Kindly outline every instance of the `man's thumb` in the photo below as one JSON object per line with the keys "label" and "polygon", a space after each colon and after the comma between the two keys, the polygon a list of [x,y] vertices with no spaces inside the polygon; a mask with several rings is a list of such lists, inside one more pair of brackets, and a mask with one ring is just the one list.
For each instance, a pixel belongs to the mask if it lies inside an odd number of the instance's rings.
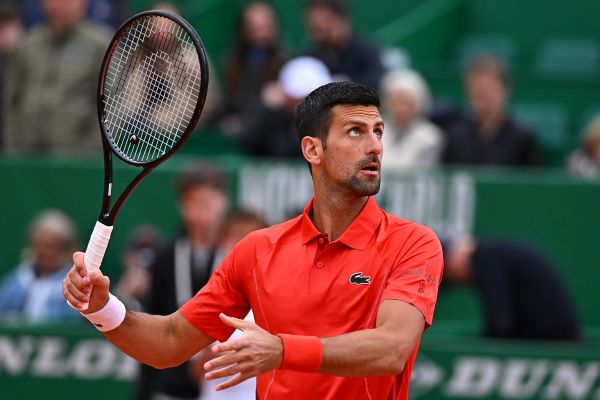
{"label": "man's thumb", "polygon": [[88,275],[92,289],[90,300],[90,305],[87,312],[94,312],[102,308],[107,302],[109,297],[109,293],[110,279],[98,271],[93,271]]}

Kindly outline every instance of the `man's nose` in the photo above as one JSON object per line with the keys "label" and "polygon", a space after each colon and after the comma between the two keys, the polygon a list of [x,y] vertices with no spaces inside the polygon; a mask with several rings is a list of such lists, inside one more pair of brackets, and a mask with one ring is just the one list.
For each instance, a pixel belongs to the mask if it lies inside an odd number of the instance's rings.
{"label": "man's nose", "polygon": [[378,155],[382,153],[383,149],[381,139],[382,138],[375,133],[376,132],[371,132],[368,136],[368,154],[373,154]]}

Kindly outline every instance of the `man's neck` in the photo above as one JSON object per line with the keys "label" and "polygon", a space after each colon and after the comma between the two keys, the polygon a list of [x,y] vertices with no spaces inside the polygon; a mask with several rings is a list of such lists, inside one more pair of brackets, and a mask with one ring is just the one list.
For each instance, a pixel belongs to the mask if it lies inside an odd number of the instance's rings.
{"label": "man's neck", "polygon": [[498,110],[494,112],[490,112],[489,114],[483,115],[477,120],[479,132],[486,137],[492,137],[496,135],[505,119],[505,114],[504,110]]}
{"label": "man's neck", "polygon": [[49,28],[53,39],[59,41],[63,40],[72,35],[79,26],[81,24],[73,24],[75,25],[55,26],[49,25]]}
{"label": "man's neck", "polygon": [[197,248],[208,248],[214,246],[215,242],[213,235],[207,234],[195,234],[189,233],[188,237],[192,247]]}
{"label": "man's neck", "polygon": [[342,234],[350,225],[358,215],[368,200],[368,196],[359,196],[345,195],[338,193],[328,193],[315,189],[315,196],[312,211],[312,220],[316,227],[319,231],[327,234],[330,242],[339,238]]}

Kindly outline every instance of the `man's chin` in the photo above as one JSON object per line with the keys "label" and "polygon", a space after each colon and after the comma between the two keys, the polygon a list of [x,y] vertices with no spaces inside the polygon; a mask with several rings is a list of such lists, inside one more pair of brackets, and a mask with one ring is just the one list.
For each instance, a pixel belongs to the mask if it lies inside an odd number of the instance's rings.
{"label": "man's chin", "polygon": [[380,179],[372,180],[373,181],[362,180],[354,176],[348,183],[348,187],[356,194],[362,196],[374,196],[379,192],[380,188]]}

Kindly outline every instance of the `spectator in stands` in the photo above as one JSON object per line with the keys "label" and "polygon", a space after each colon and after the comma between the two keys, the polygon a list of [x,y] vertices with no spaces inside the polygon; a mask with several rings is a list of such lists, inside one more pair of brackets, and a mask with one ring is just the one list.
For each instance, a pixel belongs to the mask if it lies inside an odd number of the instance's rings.
{"label": "spectator in stands", "polygon": [[27,35],[17,51],[7,77],[7,96],[5,100],[5,114],[6,151],[12,153],[78,154],[100,148],[96,107],[96,88],[100,64],[111,35],[106,28],[84,20],[87,0],[43,0],[42,5],[48,22],[35,28]]}
{"label": "spectator in stands", "polygon": [[580,148],[574,151],[569,157],[567,163],[567,167],[569,172],[575,175],[589,177],[596,177],[600,176],[600,114],[590,121],[586,127],[585,130]]}
{"label": "spectator in stands", "polygon": [[71,255],[77,244],[77,236],[75,228],[71,220],[62,212],[55,210],[46,210],[37,215],[31,223],[28,231],[29,249],[25,261],[8,274],[0,285],[0,316],[4,319],[13,317],[36,323],[54,321],[64,318],[78,318],[79,314],[69,307],[64,300],[62,293],[62,281],[72,263]]}
{"label": "spectator in stands", "polygon": [[332,75],[334,80],[349,80],[369,86],[375,89],[379,88],[380,80],[385,73],[381,58],[381,50],[373,43],[353,33],[351,20],[344,0],[309,0],[305,10],[305,23],[313,45],[308,54],[321,60],[328,68]]}
{"label": "spectator in stands", "polygon": [[[0,9],[0,94],[5,93],[6,81],[7,67],[21,40],[23,31],[22,23],[18,14],[13,7],[3,6]],[[2,149],[4,140],[4,133],[3,131],[4,121],[3,107],[4,97],[0,95],[0,150]]]}
{"label": "spectator in stands", "polygon": [[471,112],[471,117],[457,121],[446,127],[447,135],[447,145],[444,158],[445,162],[451,164],[463,164],[517,166],[536,166],[541,164],[541,156],[538,142],[534,133],[529,129],[513,119],[508,113],[507,105],[510,92],[510,87],[508,75],[504,62],[496,56],[490,55],[480,55],[472,59],[467,65],[464,80]]}
{"label": "spectator in stands", "polygon": [[390,72],[384,76],[381,86],[381,92],[383,96],[383,105],[385,113],[385,133],[383,137],[384,154],[383,165],[386,171],[410,168],[435,166],[439,163],[444,145],[444,136],[440,129],[425,118],[431,106],[430,92],[425,81],[417,72],[409,70],[398,70]]}
{"label": "spectator in stands", "polygon": [[[209,71],[209,81],[206,98],[201,115],[199,120],[199,124],[209,123],[215,116],[215,115],[221,107],[222,99],[222,91],[219,79],[209,55],[207,53],[207,60]],[[149,9],[170,12],[176,14],[181,14],[180,10],[174,3],[166,1],[159,1],[151,4]]]}
{"label": "spectator in stands", "polygon": [[312,90],[330,81],[330,76],[326,66],[317,59],[305,56],[293,59],[286,63],[281,70],[278,81],[268,84],[264,89],[262,95],[262,106],[255,113],[244,129],[238,134],[237,141],[241,148],[248,154],[256,156],[287,157],[301,157],[302,154],[293,123],[295,108]]}
{"label": "spectator in stands", "polygon": [[[215,266],[218,266],[222,260],[233,248],[237,243],[252,231],[264,228],[266,225],[264,219],[258,214],[249,210],[243,209],[238,209],[232,213],[226,222],[222,231],[217,258]],[[220,379],[203,381],[201,393],[199,400],[226,400],[230,399],[241,400],[254,400],[256,395],[256,382],[255,378],[249,379],[240,384],[226,390],[219,392],[215,390],[217,385],[228,380],[228,378],[222,378]],[[197,380],[201,380],[205,373],[204,363],[215,357],[208,346],[194,358],[191,364],[191,373]],[[251,310],[245,320],[255,321]],[[235,331],[233,335],[240,336],[240,331]]]}
{"label": "spectator in stands", "polygon": [[225,71],[225,82],[226,82],[224,115],[222,121],[222,128],[228,133],[234,135],[244,127],[260,102],[261,91],[266,84],[277,79],[278,73],[286,58],[279,42],[279,28],[276,14],[273,8],[265,2],[253,1],[246,5],[242,11],[237,34],[233,48],[226,62]]}
{"label": "spectator in stands", "polygon": [[[154,314],[167,315],[174,312],[206,284],[211,274],[216,259],[219,235],[229,206],[228,184],[225,174],[213,165],[200,164],[191,166],[183,171],[176,179],[176,190],[178,195],[179,207],[183,220],[183,226],[179,234],[158,255],[151,267],[151,287],[145,311]],[[149,399],[153,393],[171,399],[196,399],[199,394],[197,382],[190,375],[188,362],[179,366],[163,370],[157,370],[148,366],[142,366],[137,395],[137,399]]]}
{"label": "spectator in stands", "polygon": [[143,305],[147,300],[150,288],[151,272],[150,268],[156,259],[157,254],[161,247],[162,241],[160,234],[152,225],[144,225],[135,229],[130,235],[125,244],[125,250],[122,258],[124,271],[122,276],[116,288],[116,294],[126,305],[128,309],[139,311],[143,311]]}
{"label": "spectator in stands", "polygon": [[263,217],[257,213],[247,209],[238,208],[228,217],[224,225],[220,236],[218,252],[216,258],[215,265],[216,267],[235,245],[248,234],[253,231],[266,227],[266,223]]}
{"label": "spectator in stands", "polygon": [[495,338],[576,341],[580,339],[580,328],[573,303],[563,280],[559,275],[556,267],[543,252],[523,243],[509,240],[485,240],[477,241],[470,237],[451,238],[442,241],[445,269],[445,282],[462,284],[469,283],[474,287],[480,297],[485,321],[485,336]]}
{"label": "spectator in stands", "polygon": [[[86,15],[89,20],[109,25],[113,27],[118,27],[124,21],[127,16],[128,10],[128,0],[88,0]],[[43,10],[43,0],[21,0],[21,8],[23,15],[23,21],[26,27],[29,28],[41,23],[46,19]]]}

